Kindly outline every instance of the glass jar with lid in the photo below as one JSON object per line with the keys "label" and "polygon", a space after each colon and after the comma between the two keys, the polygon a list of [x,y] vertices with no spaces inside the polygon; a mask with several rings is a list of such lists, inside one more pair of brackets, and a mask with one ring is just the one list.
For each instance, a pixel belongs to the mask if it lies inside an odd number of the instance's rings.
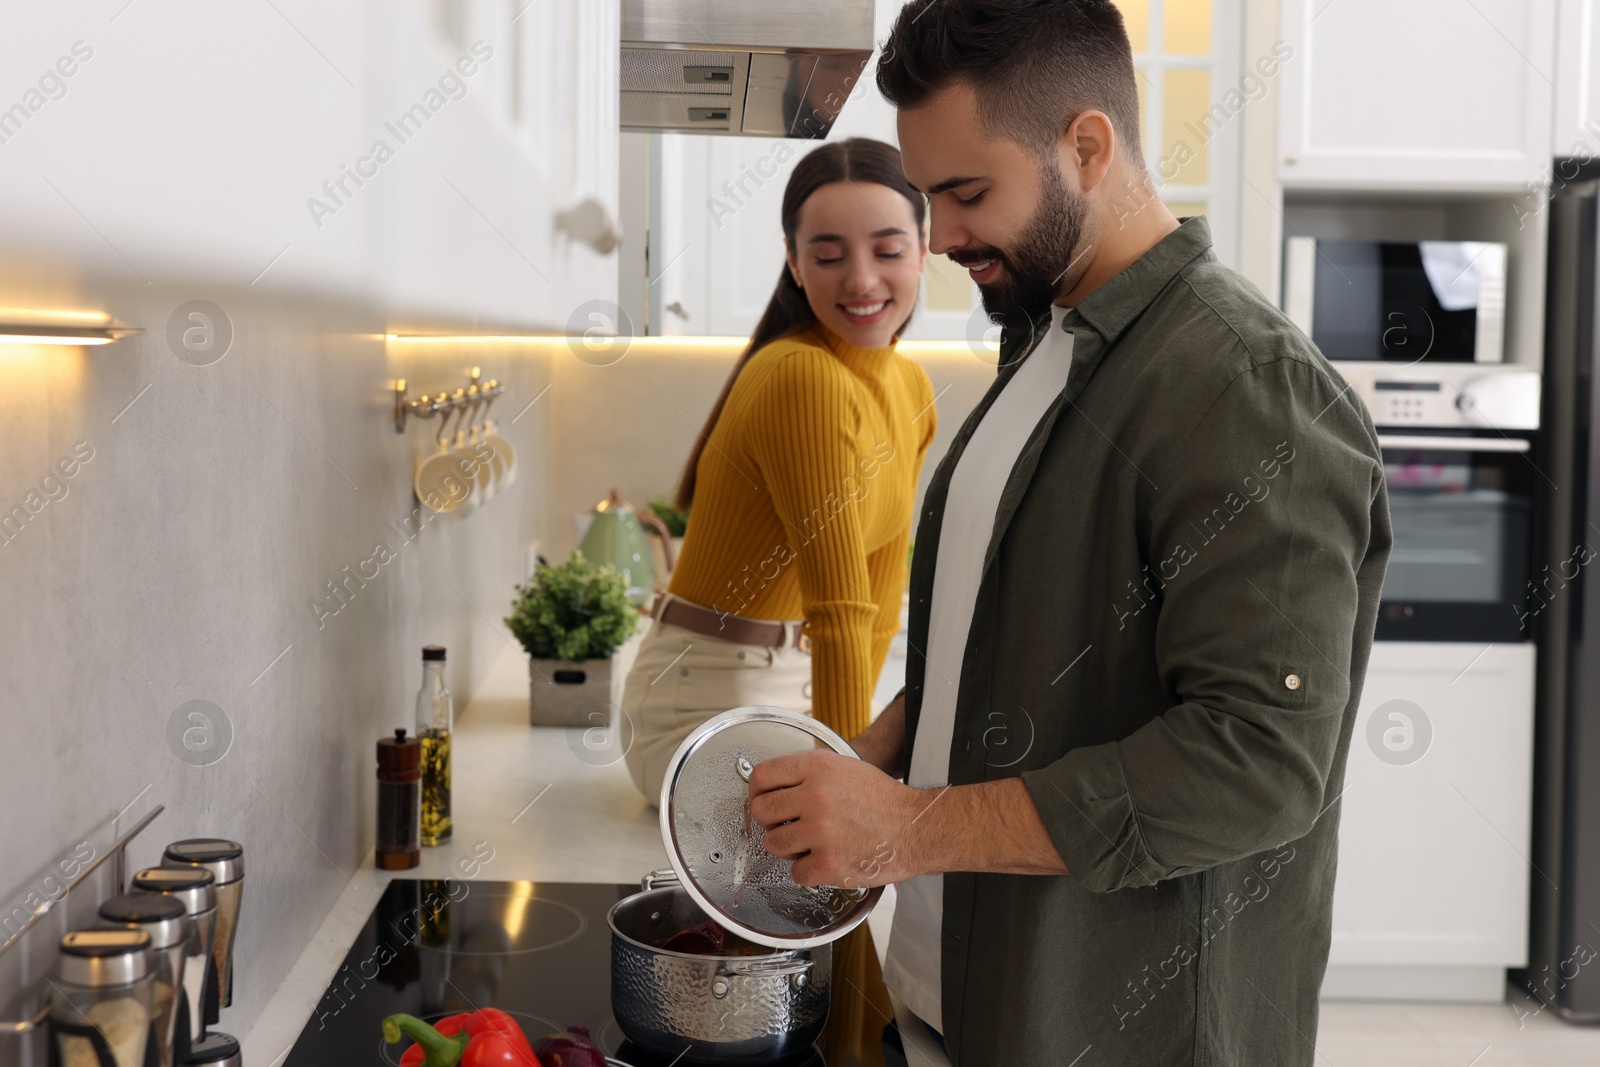
{"label": "glass jar with lid", "polygon": [[192,924],[183,903],[171,896],[144,894],[118,896],[104,902],[99,909],[100,919],[112,927],[144,931],[151,936],[153,1038],[157,1047],[156,1061],[160,1067],[174,1067],[176,1047],[175,1042],[178,1007],[184,994],[182,982],[186,955],[192,939]]}
{"label": "glass jar with lid", "polygon": [[161,866],[168,868],[196,867],[208,870],[214,875],[217,906],[215,929],[211,953],[216,971],[219,1008],[231,1007],[233,998],[233,955],[244,884],[244,848],[238,842],[217,838],[195,838],[170,843],[163,852]]}
{"label": "glass jar with lid", "polygon": [[71,931],[60,940],[54,976],[50,982],[50,1019],[61,1067],[143,1067],[151,1025],[153,972],[150,962],[151,936],[142,929]]}
{"label": "glass jar with lid", "polygon": [[186,953],[183,980],[189,1023],[188,1041],[197,1042],[205,1036],[207,1027],[218,1022],[218,1009],[216,971],[211,949],[216,928],[217,900],[214,875],[204,868],[148,868],[135,873],[130,884],[130,892],[136,895],[163,895],[177,900],[185,906],[192,928]]}

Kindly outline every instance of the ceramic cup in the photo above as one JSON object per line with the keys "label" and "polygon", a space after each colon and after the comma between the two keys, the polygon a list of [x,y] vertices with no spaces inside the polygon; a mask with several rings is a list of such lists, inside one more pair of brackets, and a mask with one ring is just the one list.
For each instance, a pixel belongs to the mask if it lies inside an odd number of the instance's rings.
{"label": "ceramic cup", "polygon": [[469,445],[467,431],[457,428],[450,451],[450,456],[454,463],[454,477],[467,487],[467,500],[452,512],[453,517],[463,518],[484,503],[484,485],[487,475],[486,465],[474,457]]}
{"label": "ceramic cup", "polygon": [[485,420],[481,442],[492,454],[490,465],[493,471],[497,491],[508,487],[515,482],[517,474],[517,459],[515,449],[510,440],[499,433],[493,420]]}
{"label": "ceramic cup", "polygon": [[413,487],[418,500],[436,514],[464,515],[475,507],[476,484],[464,474],[460,458],[449,445],[448,416],[441,415],[441,426],[436,438],[436,449],[419,464],[415,473]]}
{"label": "ceramic cup", "polygon": [[[498,432],[495,422],[488,417],[496,398],[490,395],[486,405],[479,440],[483,450],[487,450],[494,493],[508,487],[515,482],[517,471],[515,450],[510,441]],[[497,384],[491,379],[491,384]]]}
{"label": "ceramic cup", "polygon": [[496,455],[493,448],[487,443],[485,425],[474,422],[470,425],[464,449],[457,448],[475,485],[480,504],[485,503],[498,492],[500,485],[495,463]]}

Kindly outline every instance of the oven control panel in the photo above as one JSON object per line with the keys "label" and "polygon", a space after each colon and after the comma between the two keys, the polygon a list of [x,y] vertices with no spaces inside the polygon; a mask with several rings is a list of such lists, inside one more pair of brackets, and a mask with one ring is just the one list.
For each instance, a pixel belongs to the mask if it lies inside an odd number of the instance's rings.
{"label": "oven control panel", "polygon": [[1419,366],[1388,366],[1343,362],[1334,365],[1366,405],[1374,424],[1379,427],[1460,429],[1531,430],[1539,428],[1541,378],[1537,373],[1512,367],[1490,369],[1470,364]]}
{"label": "oven control panel", "polygon": [[1381,426],[1411,425],[1430,426],[1450,425],[1458,418],[1454,394],[1447,391],[1444,383],[1436,381],[1378,381],[1374,383],[1372,400],[1369,405],[1374,424]]}

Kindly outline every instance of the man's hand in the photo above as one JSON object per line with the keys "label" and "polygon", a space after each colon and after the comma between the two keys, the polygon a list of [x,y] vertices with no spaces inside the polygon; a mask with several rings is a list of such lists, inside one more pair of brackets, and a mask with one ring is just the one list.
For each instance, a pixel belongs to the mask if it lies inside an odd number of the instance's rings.
{"label": "man's hand", "polygon": [[750,777],[750,814],[766,829],[765,848],[770,854],[794,861],[790,876],[799,884],[868,888],[931,873],[961,871],[1049,875],[1068,874],[1020,777],[962,786],[923,789],[904,785],[864,761],[831,751],[770,758],[757,764]]}
{"label": "man's hand", "polygon": [[902,690],[867,728],[850,741],[852,747],[862,759],[893,777],[902,777],[904,773],[904,742],[905,732],[904,691]]}
{"label": "man's hand", "polygon": [[918,815],[937,794],[903,785],[867,762],[831,751],[770,758],[758,764],[750,776],[750,813],[766,829],[765,850],[776,856],[795,861],[790,875],[801,885],[827,885],[862,888],[882,885],[923,874],[911,828]]}

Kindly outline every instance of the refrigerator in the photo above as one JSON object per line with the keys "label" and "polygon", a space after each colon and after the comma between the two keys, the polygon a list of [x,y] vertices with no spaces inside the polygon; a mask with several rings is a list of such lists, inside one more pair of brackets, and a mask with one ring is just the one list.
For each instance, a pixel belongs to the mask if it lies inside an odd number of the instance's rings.
{"label": "refrigerator", "polygon": [[1530,993],[1540,1006],[1572,1022],[1600,1022],[1600,569],[1600,395],[1596,389],[1597,336],[1600,332],[1600,258],[1600,165],[1558,162],[1548,218],[1549,250],[1543,408],[1546,446],[1541,464],[1548,479],[1534,574],[1523,608],[1535,613],[1540,657],[1536,688],[1534,831],[1530,868],[1531,910],[1529,967],[1511,974],[1513,985]]}

